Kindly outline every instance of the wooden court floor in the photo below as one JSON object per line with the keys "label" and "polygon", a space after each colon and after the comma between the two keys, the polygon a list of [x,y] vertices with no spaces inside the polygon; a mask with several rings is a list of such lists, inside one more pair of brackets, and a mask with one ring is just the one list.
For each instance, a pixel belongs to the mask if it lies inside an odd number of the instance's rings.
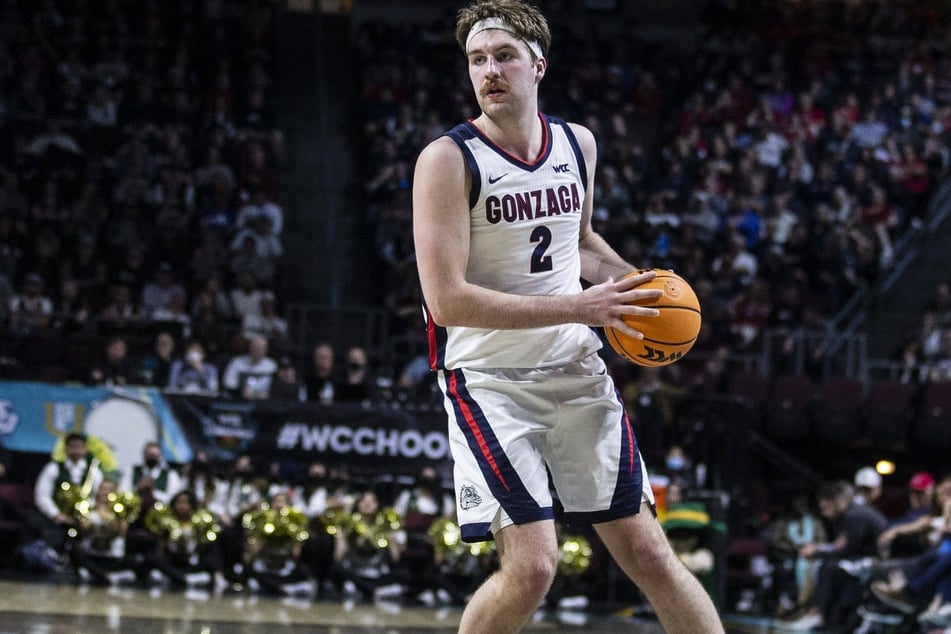
{"label": "wooden court floor", "polygon": [[[0,581],[0,634],[65,634],[123,632],[138,634],[180,634],[308,632],[323,634],[385,633],[390,634],[441,633],[457,632],[460,608],[408,608],[395,605],[297,599],[229,593],[216,596],[203,592],[93,587],[81,585],[35,581]],[[663,631],[655,620],[625,616],[576,613],[549,614],[539,613],[526,630],[530,632],[574,632],[659,634]]]}

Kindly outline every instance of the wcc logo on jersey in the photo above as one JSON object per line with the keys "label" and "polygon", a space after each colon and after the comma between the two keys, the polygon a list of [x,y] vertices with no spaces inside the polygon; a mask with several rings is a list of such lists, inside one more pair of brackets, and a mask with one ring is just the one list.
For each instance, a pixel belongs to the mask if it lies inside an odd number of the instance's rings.
{"label": "wcc logo on jersey", "polygon": [[460,489],[460,506],[464,511],[482,504],[482,499],[478,494],[475,487],[471,485],[463,485]]}

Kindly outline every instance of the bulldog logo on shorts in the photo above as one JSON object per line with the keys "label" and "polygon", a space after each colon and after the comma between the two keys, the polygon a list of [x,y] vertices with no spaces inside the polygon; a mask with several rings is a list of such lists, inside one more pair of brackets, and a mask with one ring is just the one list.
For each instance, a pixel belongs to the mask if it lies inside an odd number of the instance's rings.
{"label": "bulldog logo on shorts", "polygon": [[482,499],[478,494],[474,486],[470,485],[463,485],[460,490],[460,507],[465,510],[475,507],[482,503]]}

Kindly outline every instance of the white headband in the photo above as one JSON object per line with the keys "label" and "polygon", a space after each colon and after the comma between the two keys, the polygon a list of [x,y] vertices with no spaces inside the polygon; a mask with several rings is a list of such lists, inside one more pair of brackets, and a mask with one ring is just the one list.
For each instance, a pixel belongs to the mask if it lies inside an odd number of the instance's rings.
{"label": "white headband", "polygon": [[476,22],[471,28],[467,36],[466,43],[466,52],[468,53],[471,41],[475,35],[484,31],[492,29],[496,29],[506,31],[523,40],[535,56],[538,58],[544,57],[540,46],[537,41],[521,38],[509,24],[500,18],[496,17],[491,17]]}

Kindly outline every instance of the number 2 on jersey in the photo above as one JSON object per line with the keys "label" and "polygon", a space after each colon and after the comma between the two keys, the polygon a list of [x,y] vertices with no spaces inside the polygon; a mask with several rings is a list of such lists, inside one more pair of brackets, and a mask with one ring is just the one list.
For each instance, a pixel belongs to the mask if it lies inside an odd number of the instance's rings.
{"label": "number 2 on jersey", "polygon": [[552,232],[547,226],[541,225],[533,229],[530,237],[530,241],[537,244],[532,255],[530,272],[535,273],[551,271],[553,267],[552,257],[545,254],[552,242]]}

